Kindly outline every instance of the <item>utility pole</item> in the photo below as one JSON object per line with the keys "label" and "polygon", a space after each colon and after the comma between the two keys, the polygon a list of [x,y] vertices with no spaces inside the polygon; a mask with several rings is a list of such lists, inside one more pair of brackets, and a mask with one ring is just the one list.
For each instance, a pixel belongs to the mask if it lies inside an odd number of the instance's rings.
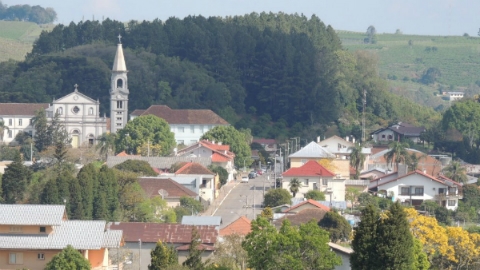
{"label": "utility pole", "polygon": [[150,152],[149,141],[148,139],[147,144],[147,157],[149,157]]}
{"label": "utility pole", "polygon": [[363,92],[362,113],[362,143],[364,143],[366,138],[365,129],[365,118],[366,100],[366,92],[364,88]]}
{"label": "utility pole", "polygon": [[30,162],[33,163],[33,144],[34,143],[30,142]]}
{"label": "utility pole", "polygon": [[139,243],[139,269],[141,269],[141,247],[142,243],[141,239],[138,239]]}
{"label": "utility pole", "polygon": [[252,220],[256,219],[255,218],[255,194],[256,186],[254,183],[253,190],[253,216]]}

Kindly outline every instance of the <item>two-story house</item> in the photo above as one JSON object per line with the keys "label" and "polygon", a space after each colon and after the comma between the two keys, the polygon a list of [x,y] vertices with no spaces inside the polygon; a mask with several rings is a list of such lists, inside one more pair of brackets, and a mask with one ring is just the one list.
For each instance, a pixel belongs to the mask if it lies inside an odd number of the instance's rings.
{"label": "two-story house", "polygon": [[379,192],[392,197],[393,200],[400,201],[406,205],[411,205],[418,208],[426,200],[432,200],[437,202],[442,206],[450,210],[455,210],[458,206],[458,201],[463,198],[461,184],[443,176],[438,177],[434,177],[421,171],[417,170],[412,172],[404,174],[396,172],[391,174],[385,175],[379,178],[372,180],[369,186],[369,189],[374,192]]}
{"label": "two-story house", "polygon": [[14,142],[15,137],[19,132],[23,132],[34,136],[35,132],[35,129],[32,123],[34,118],[37,111],[43,109],[47,109],[50,105],[47,103],[0,103],[0,122],[4,122],[3,123],[5,127],[3,134],[0,134],[0,142],[8,144]]}
{"label": "two-story house", "polygon": [[299,198],[303,198],[306,193],[310,190],[318,190],[323,192],[327,195],[327,200],[334,201],[345,201],[345,178],[337,176],[336,174],[325,168],[316,161],[310,160],[300,167],[295,168],[291,168],[282,174],[283,177],[282,188],[289,190],[290,189],[289,184],[292,179],[296,178],[301,182],[301,186],[295,197]]}
{"label": "two-story house", "polygon": [[50,260],[63,249],[69,245],[81,252],[84,257],[89,261],[93,269],[107,269],[110,265],[108,257],[109,248],[120,248],[122,237],[122,230],[107,230],[105,221],[75,220],[68,220],[65,209],[65,205],[16,205],[0,204],[0,269],[23,269],[38,270],[43,269]]}
{"label": "two-story house", "polygon": [[229,123],[212,111],[207,109],[201,109],[197,110],[189,109],[172,109],[165,105],[153,105],[145,110],[135,110],[130,115],[130,121],[141,115],[154,115],[165,120],[169,125],[172,132],[174,132],[177,145],[190,145],[198,142],[203,135],[208,131],[217,126],[228,126]]}
{"label": "two-story house", "polygon": [[223,144],[220,142],[215,143],[214,141],[202,140],[194,144],[178,151],[176,155],[178,156],[191,157],[206,157],[211,158],[213,165],[219,166],[225,169],[229,173],[228,180],[229,181],[233,180],[236,173],[234,162],[235,154],[230,151],[230,146]]}
{"label": "two-story house", "polygon": [[406,123],[402,122],[398,122],[397,124],[392,125],[388,127],[379,129],[371,133],[372,138],[376,142],[384,142],[399,141],[403,139],[407,139],[411,140],[416,143],[423,142],[420,138],[420,134],[425,131],[425,127],[419,127]]}

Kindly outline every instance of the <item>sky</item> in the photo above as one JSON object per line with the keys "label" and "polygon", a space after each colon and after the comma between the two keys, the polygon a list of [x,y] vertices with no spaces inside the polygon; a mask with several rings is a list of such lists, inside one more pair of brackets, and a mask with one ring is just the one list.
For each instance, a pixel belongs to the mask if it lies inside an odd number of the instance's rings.
{"label": "sky", "polygon": [[325,24],[330,25],[337,30],[345,30],[363,32],[371,25],[375,27],[378,33],[394,33],[399,28],[404,34],[425,35],[462,35],[466,33],[472,36],[477,36],[480,26],[480,17],[478,13],[480,6],[480,0],[184,0],[0,0],[4,4],[8,6],[20,4],[37,5],[54,8],[58,16],[57,23],[68,24],[72,21],[77,22],[82,20],[100,20],[107,17],[114,20],[123,21],[137,20],[137,21],[158,19],[165,20],[171,17],[183,18],[189,15],[216,16],[223,16],[241,15],[253,12],[277,12],[305,14],[308,18],[315,13]]}

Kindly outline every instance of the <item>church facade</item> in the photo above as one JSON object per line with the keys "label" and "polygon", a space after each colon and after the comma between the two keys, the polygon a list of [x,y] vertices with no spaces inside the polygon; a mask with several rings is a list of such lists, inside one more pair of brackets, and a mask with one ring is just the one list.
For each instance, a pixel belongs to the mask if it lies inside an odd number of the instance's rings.
{"label": "church facade", "polygon": [[35,129],[32,122],[36,112],[43,108],[46,112],[47,119],[51,121],[56,114],[63,123],[68,134],[71,140],[71,144],[73,148],[81,147],[95,144],[97,139],[104,133],[109,132],[114,133],[126,125],[128,116],[128,84],[127,71],[121,42],[118,43],[112,71],[110,95],[110,120],[101,114],[99,108],[101,103],[79,92],[76,84],[73,92],[50,103],[0,103],[0,120],[4,125],[4,132],[0,136],[0,142],[8,144],[14,144],[16,135],[21,132],[25,132],[33,136],[35,135]]}

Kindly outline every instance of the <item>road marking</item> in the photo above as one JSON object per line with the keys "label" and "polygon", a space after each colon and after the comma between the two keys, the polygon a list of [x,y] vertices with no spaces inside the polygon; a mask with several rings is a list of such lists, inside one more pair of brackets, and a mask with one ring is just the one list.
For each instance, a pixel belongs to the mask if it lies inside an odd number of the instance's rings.
{"label": "road marking", "polygon": [[233,189],[237,187],[236,186],[240,183],[237,182],[231,190],[227,192],[227,193],[223,199],[212,214],[211,215],[211,216],[215,216],[214,215],[222,204],[223,204],[224,201],[228,196]]}

